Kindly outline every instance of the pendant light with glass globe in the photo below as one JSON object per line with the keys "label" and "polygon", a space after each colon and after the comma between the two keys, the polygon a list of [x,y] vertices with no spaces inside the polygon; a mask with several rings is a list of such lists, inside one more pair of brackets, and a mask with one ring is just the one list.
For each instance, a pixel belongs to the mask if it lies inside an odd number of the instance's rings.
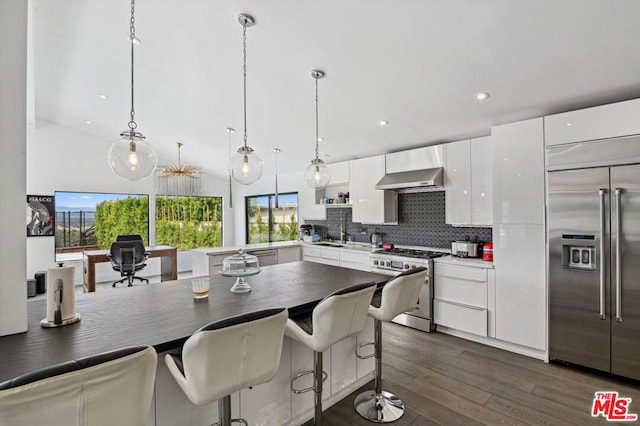
{"label": "pendant light with glass globe", "polygon": [[330,173],[328,168],[319,157],[318,142],[319,144],[318,125],[318,80],[326,76],[323,70],[312,70],[311,75],[315,80],[315,119],[316,127],[315,158],[311,160],[311,164],[305,169],[305,181],[308,186],[316,190],[322,189],[326,187],[330,180]]}
{"label": "pendant light with glass globe", "polygon": [[120,138],[111,145],[108,155],[108,161],[111,168],[116,174],[126,179],[134,181],[145,178],[152,174],[156,168],[157,164],[157,157],[151,146],[145,139],[142,133],[136,131],[137,125],[135,121],[134,96],[134,53],[135,47],[141,43],[135,33],[135,0],[131,0],[130,32],[129,36],[129,40],[131,52],[131,99],[130,120],[128,124],[129,128],[120,134]]}
{"label": "pendant light with glass globe", "polygon": [[263,164],[261,159],[255,154],[254,149],[247,145],[247,117],[246,96],[247,76],[246,53],[246,29],[255,23],[254,18],[246,14],[240,14],[238,20],[243,28],[243,74],[244,82],[243,86],[244,96],[244,145],[238,149],[231,161],[232,178],[240,184],[246,185],[254,183],[262,176],[263,170]]}

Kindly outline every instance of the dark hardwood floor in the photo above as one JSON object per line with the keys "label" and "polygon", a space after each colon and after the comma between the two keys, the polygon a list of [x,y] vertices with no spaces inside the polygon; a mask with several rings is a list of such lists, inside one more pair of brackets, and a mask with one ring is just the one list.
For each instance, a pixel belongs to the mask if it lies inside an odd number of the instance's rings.
{"label": "dark hardwood floor", "polygon": [[[601,417],[590,416],[595,391],[618,391],[621,397],[633,398],[629,412],[640,414],[640,388],[631,384],[563,366],[552,364],[439,333],[424,333],[395,324],[383,323],[383,388],[400,396],[407,408],[405,415],[393,424],[414,426],[431,425],[599,425],[613,424]],[[360,391],[374,388],[372,382],[323,412],[324,424],[333,426],[374,424],[359,417],[353,408],[353,400]],[[620,422],[620,424],[640,424],[640,420],[636,422]]]}

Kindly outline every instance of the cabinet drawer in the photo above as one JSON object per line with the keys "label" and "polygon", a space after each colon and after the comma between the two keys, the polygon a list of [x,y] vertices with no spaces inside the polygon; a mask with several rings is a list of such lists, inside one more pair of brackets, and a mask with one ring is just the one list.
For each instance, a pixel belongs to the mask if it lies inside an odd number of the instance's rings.
{"label": "cabinet drawer", "polygon": [[486,269],[473,267],[452,265],[440,263],[434,265],[434,276],[445,276],[463,280],[471,281],[486,282],[487,280],[487,276]]}
{"label": "cabinet drawer", "polygon": [[319,258],[321,257],[321,253],[320,248],[314,247],[303,247],[302,249],[303,259],[307,261],[307,258]]}
{"label": "cabinet drawer", "polygon": [[340,258],[340,254],[339,250],[335,249],[321,249],[321,257],[324,259],[329,259],[338,261]]}
{"label": "cabinet drawer", "polygon": [[487,310],[482,308],[438,300],[434,298],[434,321],[436,324],[471,333],[482,336],[487,336]]}
{"label": "cabinet drawer", "polygon": [[365,264],[369,264],[369,253],[364,253],[341,250],[340,253],[340,260],[342,261],[360,263]]}
{"label": "cabinet drawer", "polygon": [[487,283],[473,280],[469,280],[454,278],[444,275],[438,275],[434,277],[434,297],[439,299],[483,308],[487,308]]}

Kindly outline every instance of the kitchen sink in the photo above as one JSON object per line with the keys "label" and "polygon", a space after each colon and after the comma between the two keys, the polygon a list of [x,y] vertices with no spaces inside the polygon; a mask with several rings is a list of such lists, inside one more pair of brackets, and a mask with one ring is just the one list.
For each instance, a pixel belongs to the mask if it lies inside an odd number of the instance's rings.
{"label": "kitchen sink", "polygon": [[319,243],[314,243],[314,245],[319,246],[337,247],[343,247],[343,245],[339,244],[323,242]]}

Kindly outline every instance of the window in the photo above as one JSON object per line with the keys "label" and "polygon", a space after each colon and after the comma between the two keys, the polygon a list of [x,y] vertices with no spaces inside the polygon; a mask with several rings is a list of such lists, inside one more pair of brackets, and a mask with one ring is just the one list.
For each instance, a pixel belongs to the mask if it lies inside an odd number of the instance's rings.
{"label": "window", "polygon": [[270,194],[266,195],[246,197],[246,240],[247,244],[281,241],[296,240],[298,236],[298,221],[297,217],[298,197],[297,193],[278,194],[279,207],[275,209],[275,194]]}
{"label": "window", "polygon": [[85,250],[100,249],[108,249],[117,236],[123,234],[140,234],[148,245],[149,215],[149,197],[145,194],[92,193],[86,192],[73,192],[55,191],[55,248],[57,261],[65,260],[65,253],[80,253]]}
{"label": "window", "polygon": [[190,196],[157,196],[155,200],[156,210],[156,219],[155,224],[157,245],[168,245],[183,251],[198,247],[222,247],[222,197]]}

